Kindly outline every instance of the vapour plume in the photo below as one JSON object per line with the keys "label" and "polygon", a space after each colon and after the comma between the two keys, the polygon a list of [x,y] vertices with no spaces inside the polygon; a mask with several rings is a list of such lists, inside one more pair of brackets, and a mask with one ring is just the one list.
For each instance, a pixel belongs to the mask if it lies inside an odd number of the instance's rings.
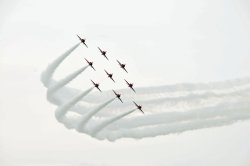
{"label": "vapour plume", "polygon": [[56,69],[62,62],[63,61],[81,44],[79,43],[75,45],[60,56],[56,59],[50,64],[48,66],[44,72],[42,73],[41,78],[41,82],[45,85],[43,86],[48,87],[49,84],[51,84],[51,80],[54,73]]}
{"label": "vapour plume", "polygon": [[60,121],[61,117],[65,115],[70,108],[72,107],[84,97],[94,89],[94,87],[92,87],[87,90],[83,92],[74,98],[72,99],[68,102],[64,104],[57,108],[56,112],[55,113],[56,118]]}
{"label": "vapour plume", "polygon": [[49,93],[53,93],[59,89],[67,84],[79,75],[84,71],[87,69],[88,65],[86,66],[85,66],[81,68],[70,74],[61,80],[57,82],[51,86],[49,86],[48,91]]}
{"label": "vapour plume", "polygon": [[133,110],[126,112],[120,115],[119,115],[107,120],[107,121],[104,122],[99,125],[94,129],[93,130],[92,135],[95,135],[103,129],[109,125],[115,122],[128,115],[135,111],[137,109],[133,109]]}
{"label": "vapour plume", "polygon": [[87,113],[85,113],[87,114],[82,116],[84,117],[82,117],[78,126],[78,129],[76,130],[81,131],[83,130],[85,125],[91,118],[93,116],[96,114],[109,104],[116,99],[114,98],[113,98],[104,103],[99,106],[93,110]]}

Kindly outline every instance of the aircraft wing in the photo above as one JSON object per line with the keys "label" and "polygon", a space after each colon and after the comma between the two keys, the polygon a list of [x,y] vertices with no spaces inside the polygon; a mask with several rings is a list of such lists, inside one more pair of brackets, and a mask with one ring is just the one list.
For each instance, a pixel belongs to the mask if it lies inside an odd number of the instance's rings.
{"label": "aircraft wing", "polygon": [[90,66],[96,71],[94,67],[91,65]]}
{"label": "aircraft wing", "polygon": [[101,92],[102,92],[99,87],[95,87]]}
{"label": "aircraft wing", "polygon": [[102,53],[102,51],[98,46],[99,51]]}
{"label": "aircraft wing", "polygon": [[118,94],[113,90],[111,91],[113,91],[116,96]]}
{"label": "aircraft wing", "polygon": [[128,85],[129,85],[128,81],[124,79],[127,84]]}
{"label": "aircraft wing", "polygon": [[144,111],[141,110],[143,109],[138,109],[143,113],[144,115]]}
{"label": "aircraft wing", "polygon": [[133,100],[133,104],[134,103],[137,108],[138,106]]}
{"label": "aircraft wing", "polygon": [[117,60],[117,61],[121,67],[121,63]]}
{"label": "aircraft wing", "polygon": [[122,103],[124,102],[121,100],[122,99],[117,97]]}
{"label": "aircraft wing", "polygon": [[136,92],[132,86],[131,89],[135,92],[136,94]]}
{"label": "aircraft wing", "polygon": [[106,55],[102,55],[108,60],[109,60]]}
{"label": "aircraft wing", "polygon": [[113,82],[115,82],[113,78],[111,77],[109,78],[113,80]]}
{"label": "aircraft wing", "polygon": [[128,72],[125,67],[123,68],[128,74]]}
{"label": "aircraft wing", "polygon": [[81,42],[87,47],[88,48],[87,44],[85,42]]}
{"label": "aircraft wing", "polygon": [[89,61],[85,58],[84,58],[87,63],[89,63]]}
{"label": "aircraft wing", "polygon": [[82,39],[77,35],[77,36],[79,39],[80,40]]}

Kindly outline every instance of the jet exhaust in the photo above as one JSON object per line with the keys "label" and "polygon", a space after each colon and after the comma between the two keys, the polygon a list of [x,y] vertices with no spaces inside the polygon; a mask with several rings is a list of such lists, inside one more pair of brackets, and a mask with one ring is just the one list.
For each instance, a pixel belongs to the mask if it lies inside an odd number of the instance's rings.
{"label": "jet exhaust", "polygon": [[83,92],[79,95],[74,98],[67,103],[66,103],[59,107],[58,108],[56,111],[55,115],[58,120],[60,121],[61,117],[65,115],[70,108],[72,107],[84,97],[91,92],[94,88],[95,87],[92,87],[87,90]]}
{"label": "jet exhaust", "polygon": [[97,126],[94,130],[93,128],[92,136],[93,134],[94,136],[103,129],[109,125],[117,121],[126,116],[130,114],[136,110],[138,109],[133,109],[133,110],[126,112],[122,114],[109,119],[106,121]]}
{"label": "jet exhaust", "polygon": [[97,107],[97,108],[91,111],[85,115],[83,115],[82,120],[81,118],[80,122],[78,126],[78,129],[76,130],[81,131],[82,131],[87,122],[91,119],[91,117],[98,113],[100,111],[109,104],[115,100],[115,98],[113,98],[111,99]]}

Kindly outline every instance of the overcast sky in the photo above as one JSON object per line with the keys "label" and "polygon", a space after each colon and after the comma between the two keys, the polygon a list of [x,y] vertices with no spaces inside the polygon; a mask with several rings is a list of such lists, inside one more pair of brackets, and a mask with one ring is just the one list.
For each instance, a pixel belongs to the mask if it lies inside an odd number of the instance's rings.
{"label": "overcast sky", "polygon": [[[207,82],[246,77],[250,76],[250,2],[246,0],[156,0],[152,1],[134,0],[119,1],[115,0],[100,1],[96,0],[87,1],[81,0],[64,1],[58,0],[51,1],[47,0],[36,1],[32,0],[1,0],[0,5],[0,72],[1,76],[0,131],[0,165],[8,166],[17,165],[25,166],[30,165],[63,165],[79,166],[84,165],[143,165],[147,166],[156,165],[172,165],[176,166],[189,165],[249,165],[250,143],[249,122],[239,123],[229,126],[202,130],[176,135],[164,136],[138,141],[125,139],[114,143],[95,140],[86,135],[67,130],[54,119],[54,107],[46,101],[45,89],[39,81],[40,74],[51,61],[78,42],[76,34],[85,37],[90,48],[79,47],[64,65],[57,74],[58,78],[86,64],[82,58],[86,57],[93,60],[100,69],[95,75],[90,71],[71,85],[80,89],[89,85],[85,78],[93,78],[101,82],[105,77],[101,71],[105,67],[112,71],[117,71],[116,65],[109,65],[98,54],[97,45],[107,50],[112,63],[115,64],[116,59],[126,62],[130,74],[126,78],[133,81],[139,86],[153,86],[187,82]],[[108,82],[103,85],[104,89],[114,88]],[[118,82],[117,87],[124,88],[123,84]],[[118,77],[122,78],[124,73],[120,72]]]}

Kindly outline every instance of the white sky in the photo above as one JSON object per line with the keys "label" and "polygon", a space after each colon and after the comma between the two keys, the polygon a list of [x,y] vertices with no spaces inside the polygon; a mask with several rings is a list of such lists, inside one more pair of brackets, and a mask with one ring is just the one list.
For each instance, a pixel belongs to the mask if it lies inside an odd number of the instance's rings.
{"label": "white sky", "polygon": [[[114,143],[95,140],[85,135],[67,130],[54,119],[54,107],[47,103],[45,96],[45,90],[39,80],[40,74],[47,64],[66,50],[78,42],[75,35],[79,34],[86,37],[90,48],[86,49],[82,46],[76,50],[71,58],[57,74],[60,77],[84,65],[83,57],[87,57],[96,61],[96,67],[107,68],[111,71],[117,71],[117,67],[113,65],[108,65],[102,57],[98,56],[98,52],[95,47],[100,46],[107,50],[112,62],[117,58],[127,63],[129,72],[128,79],[134,82],[139,86],[150,86],[170,84],[178,82],[203,82],[229,79],[250,76],[250,3],[246,0],[173,0],[163,1],[157,0],[151,1],[135,0],[120,1],[114,0],[100,1],[94,0],[90,1],[76,0],[71,1],[49,0],[38,1],[30,0],[11,1],[3,0],[0,4],[0,72],[1,76],[0,121],[0,165],[47,165],[66,165],[79,166],[83,164],[92,165],[143,165],[147,166],[156,165],[172,165],[176,166],[189,165],[249,165],[250,143],[249,122],[240,123],[230,126],[189,132],[179,135],[172,135],[138,141],[125,139]],[[85,78],[94,78],[99,81],[104,79],[103,73],[98,71],[95,76],[90,70],[72,84],[80,89],[89,85]],[[103,88],[108,90],[112,86],[106,81]],[[123,72],[118,72],[120,78],[125,76]],[[116,87],[125,86],[119,82]]]}

